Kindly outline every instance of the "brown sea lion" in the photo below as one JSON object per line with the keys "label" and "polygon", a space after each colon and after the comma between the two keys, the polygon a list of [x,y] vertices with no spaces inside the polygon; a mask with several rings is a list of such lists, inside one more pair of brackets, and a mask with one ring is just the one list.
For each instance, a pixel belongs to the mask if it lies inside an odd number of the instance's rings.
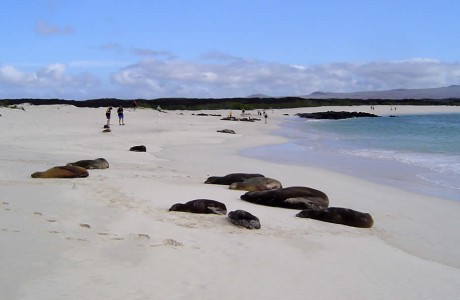
{"label": "brown sea lion", "polygon": [[77,178],[88,177],[89,173],[88,173],[87,169],[81,167],[75,166],[58,166],[49,169],[43,172],[36,172],[32,174],[31,173],[31,177],[36,178]]}
{"label": "brown sea lion", "polygon": [[255,177],[265,177],[264,175],[260,174],[240,173],[233,173],[223,176],[211,176],[203,183],[210,184],[231,185],[232,183],[237,182],[242,182],[247,179]]}
{"label": "brown sea lion", "polygon": [[227,211],[225,204],[214,200],[204,199],[197,199],[185,203],[185,204],[178,203],[173,205],[168,211],[175,211],[195,213],[204,214],[213,214],[226,215]]}
{"label": "brown sea lion", "polygon": [[282,188],[282,187],[281,183],[277,180],[271,178],[265,177],[254,177],[252,178],[246,179],[245,181],[241,182],[236,182],[232,183],[229,187],[229,189],[239,190],[252,191],[262,191],[267,190],[278,189]]}
{"label": "brown sea lion", "polygon": [[248,192],[239,197],[243,200],[253,203],[262,205],[286,208],[295,209],[320,209],[327,208],[329,204],[329,200],[326,194],[318,190],[306,187],[294,186],[296,187],[290,187],[272,190]]}
{"label": "brown sea lion", "polygon": [[259,219],[255,216],[246,211],[242,210],[235,210],[237,211],[233,211],[228,214],[228,221],[235,225],[244,227],[248,229],[260,229],[261,227]]}
{"label": "brown sea lion", "polygon": [[296,217],[305,218],[309,218],[322,221],[356,227],[363,228],[369,228],[373,226],[374,222],[372,216],[368,213],[364,213],[350,209],[346,208],[334,207],[328,207],[330,208],[320,210],[308,209],[303,210],[296,215]]}
{"label": "brown sea lion", "polygon": [[98,159],[90,160],[82,160],[75,162],[71,163],[67,163],[67,166],[78,166],[87,169],[104,169],[109,168],[109,163],[103,158],[96,158]]}

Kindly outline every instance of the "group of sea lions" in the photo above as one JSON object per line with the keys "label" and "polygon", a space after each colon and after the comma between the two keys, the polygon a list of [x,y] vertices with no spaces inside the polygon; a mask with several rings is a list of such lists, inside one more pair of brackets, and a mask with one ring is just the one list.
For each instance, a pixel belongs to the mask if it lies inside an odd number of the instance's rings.
{"label": "group of sea lions", "polygon": [[[206,199],[197,199],[195,200],[189,201],[183,204],[179,203],[174,204],[168,211],[174,211],[194,213],[203,214],[210,214],[227,215],[227,209],[225,204],[218,201]],[[261,225],[259,219],[248,212],[241,210],[237,210],[229,213],[227,217],[228,221],[235,225],[244,227],[250,229],[260,229]]]}
{"label": "group of sea lions", "polygon": [[[275,207],[302,210],[295,216],[301,218],[309,218],[326,222],[333,223],[362,228],[368,228],[372,227],[374,222],[372,216],[368,213],[359,212],[348,208],[334,207],[329,207],[329,200],[327,195],[323,192],[312,188],[299,186],[289,187],[283,188],[280,182],[274,179],[268,178],[261,174],[234,173],[223,176],[211,176],[204,183],[211,184],[229,185],[229,189],[244,190],[248,191],[240,197],[242,200],[257,204]],[[226,213],[225,204],[212,200],[199,199],[182,204],[176,204],[171,207],[169,211],[183,211],[197,213],[215,213],[218,208],[222,215]],[[247,212],[238,209],[237,211],[229,213],[228,220],[234,224],[248,228],[260,228],[260,222],[258,218]],[[255,226],[250,224],[258,224]]]}
{"label": "group of sea lions", "polygon": [[[260,191],[259,190],[267,190],[268,188],[281,187],[281,184],[275,180],[267,178],[261,174],[233,173],[222,177],[216,176],[209,177],[205,182],[207,184],[229,185],[231,189]],[[213,214],[227,215],[227,210],[225,204],[214,200],[204,199],[198,199],[187,202],[184,204],[178,203],[173,205],[168,211],[175,211],[206,214],[215,213]],[[260,221],[257,217],[246,211],[242,210],[234,210],[236,211],[229,212],[227,218],[229,222],[235,225],[251,229],[261,229]],[[244,186],[243,182],[247,182]]]}
{"label": "group of sea lions", "polygon": [[82,160],[70,163],[68,163],[64,166],[59,166],[53,167],[45,171],[41,172],[34,172],[30,177],[37,178],[83,178],[89,176],[88,169],[104,169],[109,168],[109,163],[103,158],[98,158],[93,160]]}

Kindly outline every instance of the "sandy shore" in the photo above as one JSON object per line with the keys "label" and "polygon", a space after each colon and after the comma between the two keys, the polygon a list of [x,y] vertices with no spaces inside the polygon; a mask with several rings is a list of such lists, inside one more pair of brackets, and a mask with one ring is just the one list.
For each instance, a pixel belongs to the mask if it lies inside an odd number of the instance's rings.
{"label": "sandy shore", "polygon": [[[112,118],[112,133],[101,133],[106,108],[78,108],[70,106],[25,106],[25,110],[0,108],[0,234],[1,248],[0,299],[336,299],[457,299],[460,291],[460,203],[423,196],[317,168],[277,164],[239,156],[238,151],[244,148],[284,142],[282,138],[270,134],[284,120],[296,113],[330,110],[369,111],[368,107],[345,107],[309,108],[269,111],[268,124],[224,121],[220,117],[192,115],[199,112],[177,111],[160,114],[148,109],[126,110],[125,127]],[[260,173],[279,180],[286,186],[302,185],[322,190],[329,196],[331,206],[340,206],[371,213],[375,221],[373,229],[360,229],[295,217],[296,210],[259,206],[240,200],[241,191],[230,190],[224,186],[202,184],[208,176],[223,175],[236,172]],[[172,204],[200,198],[214,199],[226,204],[229,211],[243,208],[260,218],[262,226],[260,230],[248,230],[231,225],[224,216],[167,212]],[[82,159],[94,159],[102,156],[111,164],[107,170],[90,170],[90,177],[78,179],[33,179],[29,174]],[[375,114],[397,114],[460,111],[459,107],[422,107],[402,106],[392,112],[388,106],[376,106]],[[146,145],[147,153],[129,152],[129,148],[136,145]],[[225,116],[229,111],[199,111]],[[217,133],[222,129],[235,129],[236,134]]]}

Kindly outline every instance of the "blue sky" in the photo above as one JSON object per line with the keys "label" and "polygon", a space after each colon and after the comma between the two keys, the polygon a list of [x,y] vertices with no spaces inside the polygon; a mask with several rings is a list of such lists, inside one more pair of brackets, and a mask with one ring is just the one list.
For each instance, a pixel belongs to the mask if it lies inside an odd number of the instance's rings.
{"label": "blue sky", "polygon": [[405,88],[425,88],[460,84],[460,0],[326,0],[322,1],[276,0],[0,0],[0,98],[43,98],[86,99],[112,97],[123,99],[173,97],[242,97],[254,94],[265,94],[273,96],[291,96],[306,95],[316,91],[343,92]]}

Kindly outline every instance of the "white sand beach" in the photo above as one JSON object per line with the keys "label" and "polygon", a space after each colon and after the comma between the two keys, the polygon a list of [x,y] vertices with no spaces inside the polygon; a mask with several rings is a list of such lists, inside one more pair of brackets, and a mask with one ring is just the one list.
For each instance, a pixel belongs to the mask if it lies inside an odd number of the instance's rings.
{"label": "white sand beach", "polygon": [[[0,254],[2,269],[0,276],[0,299],[16,300],[63,299],[281,299],[459,299],[460,292],[460,203],[424,196],[318,168],[286,165],[238,156],[240,149],[284,142],[283,138],[270,134],[282,122],[296,113],[332,110],[369,111],[368,107],[301,108],[269,111],[268,123],[223,121],[217,116],[196,116],[200,113],[227,115],[228,111],[171,111],[161,114],[151,109],[125,109],[125,126],[119,126],[116,114],[112,114],[112,133],[101,133],[105,120],[105,108],[80,108],[64,105],[37,106],[23,105],[24,110],[0,107]],[[221,176],[235,172],[260,173],[283,182],[283,186],[305,186],[321,190],[329,196],[330,206],[339,206],[370,213],[376,223],[369,230],[294,217],[298,210],[262,206],[239,200],[244,191],[229,190],[227,186],[203,184],[209,176]],[[262,227],[258,230],[248,230],[229,223],[225,216],[169,212],[171,205],[196,199],[212,199],[225,203],[229,211],[243,209],[259,217]],[[111,167],[103,170],[89,170],[88,178],[68,179],[50,179],[30,178],[32,173],[71,162],[104,157]],[[460,107],[428,106],[424,107],[400,106],[392,114],[460,112]],[[375,114],[391,114],[388,106],[376,106]],[[127,151],[135,145],[146,145],[147,153]],[[223,129],[233,129],[237,134],[218,133]]]}

